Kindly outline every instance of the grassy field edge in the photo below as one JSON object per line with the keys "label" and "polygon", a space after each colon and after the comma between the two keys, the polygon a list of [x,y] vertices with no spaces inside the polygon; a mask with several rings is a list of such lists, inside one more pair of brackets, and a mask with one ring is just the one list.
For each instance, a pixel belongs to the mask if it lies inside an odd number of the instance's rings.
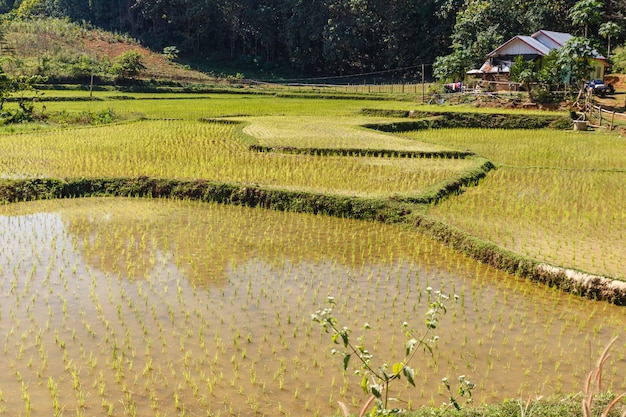
{"label": "grassy field edge", "polygon": [[435,151],[431,152],[421,151],[402,151],[390,149],[378,149],[356,148],[352,149],[338,148],[309,148],[277,146],[250,145],[249,150],[259,152],[272,152],[292,154],[314,155],[321,156],[338,156],[361,157],[379,157],[402,158],[433,158],[456,159],[465,158],[474,155],[474,152],[464,151]]}
{"label": "grassy field edge", "polygon": [[572,129],[572,120],[569,114],[553,114],[545,115],[531,114],[493,113],[475,113],[452,111],[433,112],[429,111],[397,111],[370,109],[363,109],[362,113],[369,116],[388,117],[397,117],[401,119],[416,119],[409,121],[401,121],[394,123],[375,123],[367,124],[363,127],[381,131],[396,133],[417,130],[445,128],[490,128],[513,129],[540,129],[544,128],[565,129]]}

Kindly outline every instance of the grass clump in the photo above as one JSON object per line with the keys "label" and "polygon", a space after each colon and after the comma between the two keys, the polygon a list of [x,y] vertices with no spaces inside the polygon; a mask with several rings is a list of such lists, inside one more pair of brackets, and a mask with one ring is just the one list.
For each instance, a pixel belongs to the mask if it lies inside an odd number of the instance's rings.
{"label": "grass clump", "polygon": [[[577,417],[581,415],[581,405],[582,397],[580,393],[560,396],[542,397],[518,399],[509,399],[499,403],[481,405],[461,410],[456,410],[447,408],[443,409],[429,407],[425,407],[415,411],[406,413],[404,417],[437,417],[441,416],[458,417],[530,417],[534,416],[549,417]],[[606,392],[596,397],[597,403],[594,409],[596,413],[602,410],[616,398],[615,394]],[[609,417],[619,417],[623,411],[618,408],[610,411]]]}

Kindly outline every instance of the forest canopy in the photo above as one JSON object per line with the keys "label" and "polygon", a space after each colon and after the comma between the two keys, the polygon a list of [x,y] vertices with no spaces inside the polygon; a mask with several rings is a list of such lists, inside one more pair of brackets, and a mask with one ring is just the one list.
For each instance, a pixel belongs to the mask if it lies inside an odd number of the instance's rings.
{"label": "forest canopy", "polygon": [[596,36],[601,50],[606,41],[598,33],[602,23],[611,20],[619,27],[611,41],[614,46],[623,45],[626,33],[626,0],[606,0],[597,7],[600,19],[580,24],[570,16],[570,11],[580,0],[534,0],[521,2],[509,0],[89,0],[0,0],[0,11],[6,19],[23,19],[45,16],[66,18],[137,38],[145,45],[159,51],[174,47],[179,58],[189,62],[226,62],[255,70],[304,76],[357,74],[389,70],[419,68],[424,63],[429,69],[437,57],[456,59],[463,65],[479,64],[487,53],[504,41],[517,34],[531,34],[540,29],[569,32],[580,37],[587,31]]}

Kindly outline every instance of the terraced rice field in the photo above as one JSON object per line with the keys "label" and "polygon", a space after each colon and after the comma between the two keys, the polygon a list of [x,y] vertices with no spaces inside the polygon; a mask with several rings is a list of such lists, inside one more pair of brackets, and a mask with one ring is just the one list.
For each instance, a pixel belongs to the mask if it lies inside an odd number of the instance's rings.
{"label": "terraced rice field", "polygon": [[352,157],[330,157],[260,153],[250,152],[235,136],[236,125],[198,121],[139,121],[139,122],[87,129],[61,130],[6,136],[2,138],[3,153],[0,157],[0,170],[5,178],[51,177],[144,176],[171,178],[200,179],[322,192],[374,196],[416,193],[475,165],[473,160],[458,160],[454,161]]}
{"label": "terraced rice field", "polygon": [[[0,376],[0,415],[90,415],[221,416],[330,415],[338,412],[337,400],[355,409],[366,400],[352,367],[344,374],[329,337],[311,319],[311,313],[325,306],[327,297],[335,296],[337,317],[364,339],[377,364],[400,360],[404,353],[403,321],[421,329],[427,309],[425,291],[429,287],[458,295],[436,332],[440,338],[433,357],[418,355],[415,362],[417,389],[403,383],[394,387],[398,407],[410,408],[447,401],[439,381],[464,374],[478,386],[474,392],[476,402],[578,391],[606,342],[626,329],[626,310],[521,280],[454,252],[405,226],[189,201],[124,198],[89,198],[10,203],[0,207],[0,326],[4,371]],[[419,206],[414,209],[520,253],[559,265],[622,277],[624,245],[624,141],[616,135],[462,129],[411,132],[396,136],[362,129],[361,121],[394,122],[393,118],[366,118],[358,113],[361,107],[404,109],[411,103],[289,99],[251,96],[231,97],[214,95],[207,98],[164,100],[149,99],[86,103],[47,103],[47,109],[94,110],[106,105],[122,115],[143,114],[148,119],[91,128],[50,130],[0,136],[0,170],[4,179],[143,176],[201,180],[395,201],[416,195],[477,166],[477,159],[436,159],[340,156],[251,152],[246,143],[280,147],[433,151],[470,150],[498,165],[478,184],[433,206]],[[626,390],[626,338],[621,337],[605,369],[606,389]]]}
{"label": "terraced rice field", "polygon": [[626,141],[616,133],[539,131],[455,130],[442,129],[425,132],[404,133],[402,137],[410,137],[436,145],[471,149],[497,164],[499,169],[489,175],[480,186],[468,189],[462,195],[429,209],[428,214],[516,252],[553,264],[622,279],[626,278],[623,255],[626,251]]}
{"label": "terraced rice field", "polygon": [[[329,415],[337,410],[337,399],[356,407],[365,399],[353,371],[342,374],[337,356],[330,355],[330,340],[309,317],[331,294],[337,301],[336,315],[365,339],[378,361],[396,360],[404,353],[402,320],[422,328],[427,286],[460,295],[459,303],[450,307],[437,333],[441,337],[434,360],[422,354],[415,363],[418,389],[400,383],[398,395],[404,408],[447,401],[438,384],[443,376],[467,375],[477,386],[474,398],[480,402],[532,394],[577,391],[604,342],[622,331],[626,323],[624,309],[532,285],[474,262],[404,227],[307,215],[183,201],[108,198],[44,201],[3,206],[0,227],[5,244],[0,254],[1,276],[0,330],[5,335],[1,349],[6,371],[0,377],[0,412],[4,415],[278,415]],[[626,383],[622,340],[606,371],[607,387],[622,390]],[[360,330],[367,321],[373,329],[366,332]]]}

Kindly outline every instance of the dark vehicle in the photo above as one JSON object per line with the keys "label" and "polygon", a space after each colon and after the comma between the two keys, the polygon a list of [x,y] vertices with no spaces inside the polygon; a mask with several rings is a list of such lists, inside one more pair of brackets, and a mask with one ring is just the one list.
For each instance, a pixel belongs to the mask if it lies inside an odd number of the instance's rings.
{"label": "dark vehicle", "polygon": [[595,80],[588,81],[585,85],[587,89],[591,89],[594,94],[602,95],[607,94],[614,94],[614,88],[612,84],[604,84],[603,80],[597,79],[593,79]]}

